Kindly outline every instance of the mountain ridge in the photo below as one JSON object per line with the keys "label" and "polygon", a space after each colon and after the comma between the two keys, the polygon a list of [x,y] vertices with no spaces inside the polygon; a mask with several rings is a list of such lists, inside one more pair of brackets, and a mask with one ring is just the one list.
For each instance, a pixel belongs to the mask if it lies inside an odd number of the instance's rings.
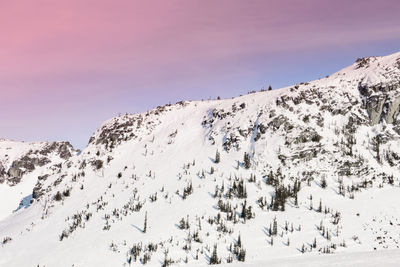
{"label": "mountain ridge", "polygon": [[[0,183],[0,189],[7,193],[8,188],[24,187],[24,181],[31,181],[24,191],[31,190],[32,203],[0,220],[0,238],[4,237],[0,253],[0,265],[26,265],[28,261],[43,265],[79,266],[144,264],[157,265],[173,262],[178,265],[204,265],[219,259],[223,263],[246,261],[250,263],[273,258],[301,256],[305,253],[318,254],[341,253],[389,248],[398,248],[397,226],[400,221],[400,211],[390,200],[395,199],[399,189],[400,135],[398,121],[400,81],[400,52],[384,57],[370,57],[358,60],[352,65],[325,78],[270,91],[257,92],[231,99],[199,101],[181,101],[174,105],[160,106],[144,113],[120,116],[104,122],[90,138],[88,146],[77,156],[71,149],[71,157],[54,161],[23,175],[19,183],[11,187]],[[34,244],[43,250],[20,251],[21,244]],[[216,244],[217,259],[213,257]]]}

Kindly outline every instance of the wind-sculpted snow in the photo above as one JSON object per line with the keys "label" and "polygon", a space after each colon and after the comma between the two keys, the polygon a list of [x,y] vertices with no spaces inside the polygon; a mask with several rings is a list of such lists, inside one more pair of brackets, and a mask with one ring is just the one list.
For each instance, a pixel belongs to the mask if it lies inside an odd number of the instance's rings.
{"label": "wind-sculpted snow", "polygon": [[[32,205],[22,208],[0,221],[0,265],[9,266],[42,265],[49,266],[110,266],[147,264],[152,266],[226,264],[257,266],[264,263],[286,262],[289,266],[297,263],[290,259],[299,258],[299,262],[328,262],[322,254],[338,254],[338,259],[343,261],[346,256],[386,249],[397,249],[400,241],[400,210],[396,201],[400,192],[399,167],[400,129],[397,124],[399,107],[396,96],[399,90],[400,52],[386,57],[373,57],[357,60],[353,65],[325,78],[271,91],[254,92],[232,99],[184,102],[162,106],[141,114],[119,116],[104,123],[91,137],[88,145],[80,154],[64,159],[49,157],[50,162],[24,176],[21,181],[30,179],[29,189],[32,194]],[[0,173],[11,166],[9,161],[1,161]],[[26,195],[18,195],[18,191],[6,191],[10,195],[26,200]],[[30,164],[19,167],[23,171],[29,170]]]}

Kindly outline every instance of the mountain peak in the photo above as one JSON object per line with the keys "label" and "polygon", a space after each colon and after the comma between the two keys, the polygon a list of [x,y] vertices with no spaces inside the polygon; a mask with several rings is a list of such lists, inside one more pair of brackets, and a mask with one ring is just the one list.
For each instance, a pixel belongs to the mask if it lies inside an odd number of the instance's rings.
{"label": "mountain peak", "polygon": [[400,79],[400,52],[399,52],[386,56],[375,56],[360,58],[357,59],[354,64],[339,71],[331,76],[337,78],[341,78],[348,82],[357,81],[364,85],[376,85],[380,83],[398,83]]}

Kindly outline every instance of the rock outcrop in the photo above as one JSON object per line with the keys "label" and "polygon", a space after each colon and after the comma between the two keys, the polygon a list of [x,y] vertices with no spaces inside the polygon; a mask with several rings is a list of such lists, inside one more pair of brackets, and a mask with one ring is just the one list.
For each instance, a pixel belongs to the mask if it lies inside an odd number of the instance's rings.
{"label": "rock outcrop", "polygon": [[[0,161],[0,184],[6,181],[9,185],[13,186],[19,183],[22,179],[24,175],[29,173],[33,171],[38,167],[42,167],[52,162],[54,156],[62,160],[67,160],[71,157],[74,150],[72,146],[69,142],[53,142],[51,143],[44,143],[37,146],[32,143],[32,148],[24,152],[22,151],[18,157],[10,160],[9,168],[5,167]],[[25,145],[29,147],[29,142]]]}
{"label": "rock outcrop", "polygon": [[400,83],[395,83],[393,84],[389,84],[377,86],[366,86],[360,85],[359,88],[360,93],[364,98],[364,105],[366,109],[370,119],[370,124],[374,125],[384,121],[389,124],[397,124],[397,115],[399,114],[400,102],[400,94],[398,91],[400,88]]}

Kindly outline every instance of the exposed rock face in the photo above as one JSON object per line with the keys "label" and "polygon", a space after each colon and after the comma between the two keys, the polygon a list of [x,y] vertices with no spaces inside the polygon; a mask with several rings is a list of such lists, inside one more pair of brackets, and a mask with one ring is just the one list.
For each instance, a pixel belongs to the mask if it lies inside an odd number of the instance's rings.
{"label": "exposed rock face", "polygon": [[380,95],[376,96],[372,96],[369,98],[368,99],[366,104],[366,108],[370,118],[370,123],[373,125],[378,124],[380,121],[382,115],[383,107],[385,103],[386,98],[384,96]]}
{"label": "exposed rock face", "polygon": [[7,179],[10,184],[11,185],[15,185],[20,182],[21,178],[22,178],[23,172],[22,170],[16,167],[11,167],[8,172],[8,179]]}
{"label": "exposed rock face", "polygon": [[8,180],[12,186],[18,183],[21,179],[24,173],[30,172],[34,170],[35,170],[35,166],[43,166],[51,162],[48,158],[44,157],[39,158],[35,157],[31,157],[27,155],[26,155],[19,159],[14,161],[11,167],[8,171],[8,176],[9,176]]}
{"label": "exposed rock face", "polygon": [[389,124],[396,124],[396,118],[399,113],[400,103],[400,95],[397,90],[400,89],[400,83],[395,83],[391,84],[376,86],[359,86],[359,90],[361,95],[365,97],[364,101],[365,107],[369,116],[371,125],[374,125],[384,121]]}
{"label": "exposed rock face", "polygon": [[356,61],[356,68],[358,69],[368,67],[370,63],[371,59],[374,59],[374,57],[366,57],[362,58],[358,58]]}
{"label": "exposed rock face", "polygon": [[4,166],[0,163],[0,184],[4,182],[5,181],[6,171]]}
{"label": "exposed rock face", "polygon": [[294,143],[299,144],[299,143],[314,142],[319,142],[322,138],[316,131],[310,128],[308,128],[301,132],[298,137],[294,140]]}
{"label": "exposed rock face", "polygon": [[72,156],[71,153],[71,149],[72,147],[69,142],[65,143],[62,143],[59,148],[58,150],[59,156],[63,159],[67,160],[68,159]]}
{"label": "exposed rock face", "polygon": [[46,143],[40,146],[23,153],[19,157],[12,160],[8,168],[4,167],[0,161],[0,183],[7,181],[8,184],[12,186],[17,184],[20,182],[24,175],[29,173],[33,171],[38,167],[42,167],[48,164],[52,161],[52,157],[56,156],[56,157],[64,160],[68,160],[72,155],[73,147],[69,142],[54,142],[50,143]]}
{"label": "exposed rock face", "polygon": [[42,190],[41,183],[37,183],[33,189],[32,196],[33,199],[38,199],[44,194],[44,190]]}
{"label": "exposed rock face", "polygon": [[32,198],[35,199],[39,199],[45,192],[45,191],[42,187],[42,181],[45,181],[49,175],[43,175],[45,176],[40,176],[38,177],[38,181],[32,191]]}
{"label": "exposed rock face", "polygon": [[390,124],[396,124],[396,118],[399,112],[400,100],[400,95],[396,95],[396,96],[391,97],[391,99],[385,103],[385,107],[386,113],[384,117],[386,122]]}
{"label": "exposed rock face", "polygon": [[279,129],[282,125],[284,125],[284,129],[287,133],[288,132],[293,128],[293,125],[290,123],[288,118],[282,115],[279,115],[279,116],[275,118],[270,122],[268,126],[272,127],[275,130]]}
{"label": "exposed rock face", "polygon": [[53,142],[42,150],[39,153],[46,156],[51,153],[53,152],[57,152],[59,156],[63,159],[67,160],[68,159],[72,156],[71,152],[73,149],[72,145],[68,142]]}

